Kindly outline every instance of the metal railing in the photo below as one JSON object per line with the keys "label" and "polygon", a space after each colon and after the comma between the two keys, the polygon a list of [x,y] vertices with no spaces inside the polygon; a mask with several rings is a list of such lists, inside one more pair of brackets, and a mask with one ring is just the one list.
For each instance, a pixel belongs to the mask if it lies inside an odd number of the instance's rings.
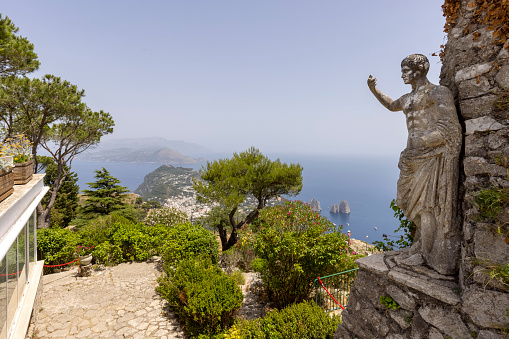
{"label": "metal railing", "polygon": [[329,312],[342,308],[341,306],[346,307],[351,288],[355,279],[358,269],[359,268],[357,268],[350,270],[318,278],[314,280],[315,292],[315,303]]}

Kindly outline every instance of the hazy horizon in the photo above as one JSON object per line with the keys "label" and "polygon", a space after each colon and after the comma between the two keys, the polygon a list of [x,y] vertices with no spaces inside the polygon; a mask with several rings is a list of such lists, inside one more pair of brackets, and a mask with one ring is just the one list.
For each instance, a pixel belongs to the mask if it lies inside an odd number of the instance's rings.
{"label": "hazy horizon", "polygon": [[60,0],[48,2],[29,0],[2,4],[2,15],[7,16],[20,28],[19,33],[33,43],[41,64],[40,70],[27,76],[39,77],[49,73],[69,81],[87,92],[85,101],[91,109],[108,111],[116,122],[114,133],[103,139],[158,136],[203,145],[215,153],[228,154],[255,146],[265,153],[323,154],[347,155],[352,154],[397,156],[406,144],[405,118],[401,112],[392,113],[381,106],[369,91],[366,81],[370,74],[377,77],[379,88],[394,99],[411,90],[400,78],[400,62],[407,55],[418,52],[428,56],[431,66],[429,77],[431,82],[438,83],[441,64],[438,57],[431,56],[444,43],[442,1],[434,0],[425,3],[401,0],[355,2],[284,0],[278,2],[196,1],[104,1],[71,2]]}

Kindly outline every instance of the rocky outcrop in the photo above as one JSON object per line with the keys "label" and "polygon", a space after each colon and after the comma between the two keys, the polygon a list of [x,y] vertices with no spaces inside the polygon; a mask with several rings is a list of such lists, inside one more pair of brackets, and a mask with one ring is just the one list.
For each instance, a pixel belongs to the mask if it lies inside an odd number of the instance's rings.
{"label": "rocky outcrop", "polygon": [[310,201],[309,205],[311,206],[312,210],[316,212],[320,212],[322,210],[320,206],[320,202],[314,198]]}
{"label": "rocky outcrop", "polygon": [[344,200],[342,200],[339,205],[336,203],[331,207],[330,212],[331,213],[350,213],[350,208],[348,202]]}
{"label": "rocky outcrop", "polygon": [[331,213],[339,213],[340,211],[340,206],[336,203],[331,207],[330,212]]}
{"label": "rocky outcrop", "polygon": [[[349,297],[347,309],[342,313],[343,323],[339,325],[334,339],[373,338],[455,338],[462,339],[475,337],[480,338],[503,338],[503,333],[497,329],[503,329],[509,322],[509,317],[506,312],[509,307],[509,300],[506,293],[486,290],[481,287],[472,287],[462,294],[456,278],[449,276],[443,276],[420,264],[413,265],[408,249],[403,251],[368,256],[356,261],[360,268]],[[382,301],[381,297],[391,298],[397,307],[388,308]]]}
{"label": "rocky outcrop", "polygon": [[339,213],[350,213],[350,208],[348,202],[344,200],[342,200],[339,205]]}

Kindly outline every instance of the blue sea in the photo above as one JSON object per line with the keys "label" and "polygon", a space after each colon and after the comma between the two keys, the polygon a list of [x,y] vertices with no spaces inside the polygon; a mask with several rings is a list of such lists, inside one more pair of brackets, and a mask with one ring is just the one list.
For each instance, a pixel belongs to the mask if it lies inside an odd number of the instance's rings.
{"label": "blue sea", "polygon": [[[298,199],[307,202],[314,198],[320,202],[322,210],[321,214],[337,225],[343,225],[343,232],[351,231],[353,238],[366,241],[370,243],[375,240],[382,240],[382,233],[393,235],[399,224],[389,206],[392,199],[396,198],[396,185],[399,173],[397,166],[397,157],[365,157],[343,156],[339,157],[317,156],[279,155],[274,156],[268,155],[272,159],[279,157],[282,162],[291,163],[300,163],[303,167],[303,189],[297,197],[286,197],[290,199]],[[94,181],[94,171],[105,167],[111,174],[119,179],[122,185],[133,191],[142,183],[145,176],[160,166],[160,164],[144,163],[137,164],[109,162],[105,163],[74,161],[71,169],[78,174],[80,189],[87,189],[89,183]],[[334,203],[339,204],[342,199],[348,201],[351,210],[350,214],[334,214],[328,212]],[[199,170],[203,164],[181,166]]]}

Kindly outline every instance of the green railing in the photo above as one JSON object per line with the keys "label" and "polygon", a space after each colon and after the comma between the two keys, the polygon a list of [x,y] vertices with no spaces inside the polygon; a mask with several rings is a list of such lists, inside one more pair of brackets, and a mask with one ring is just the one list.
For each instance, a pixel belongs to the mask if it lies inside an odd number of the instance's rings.
{"label": "green railing", "polygon": [[329,312],[342,308],[334,300],[334,299],[345,308],[347,305],[349,294],[359,268],[354,269],[322,277],[315,279],[314,283],[315,289],[315,303]]}

